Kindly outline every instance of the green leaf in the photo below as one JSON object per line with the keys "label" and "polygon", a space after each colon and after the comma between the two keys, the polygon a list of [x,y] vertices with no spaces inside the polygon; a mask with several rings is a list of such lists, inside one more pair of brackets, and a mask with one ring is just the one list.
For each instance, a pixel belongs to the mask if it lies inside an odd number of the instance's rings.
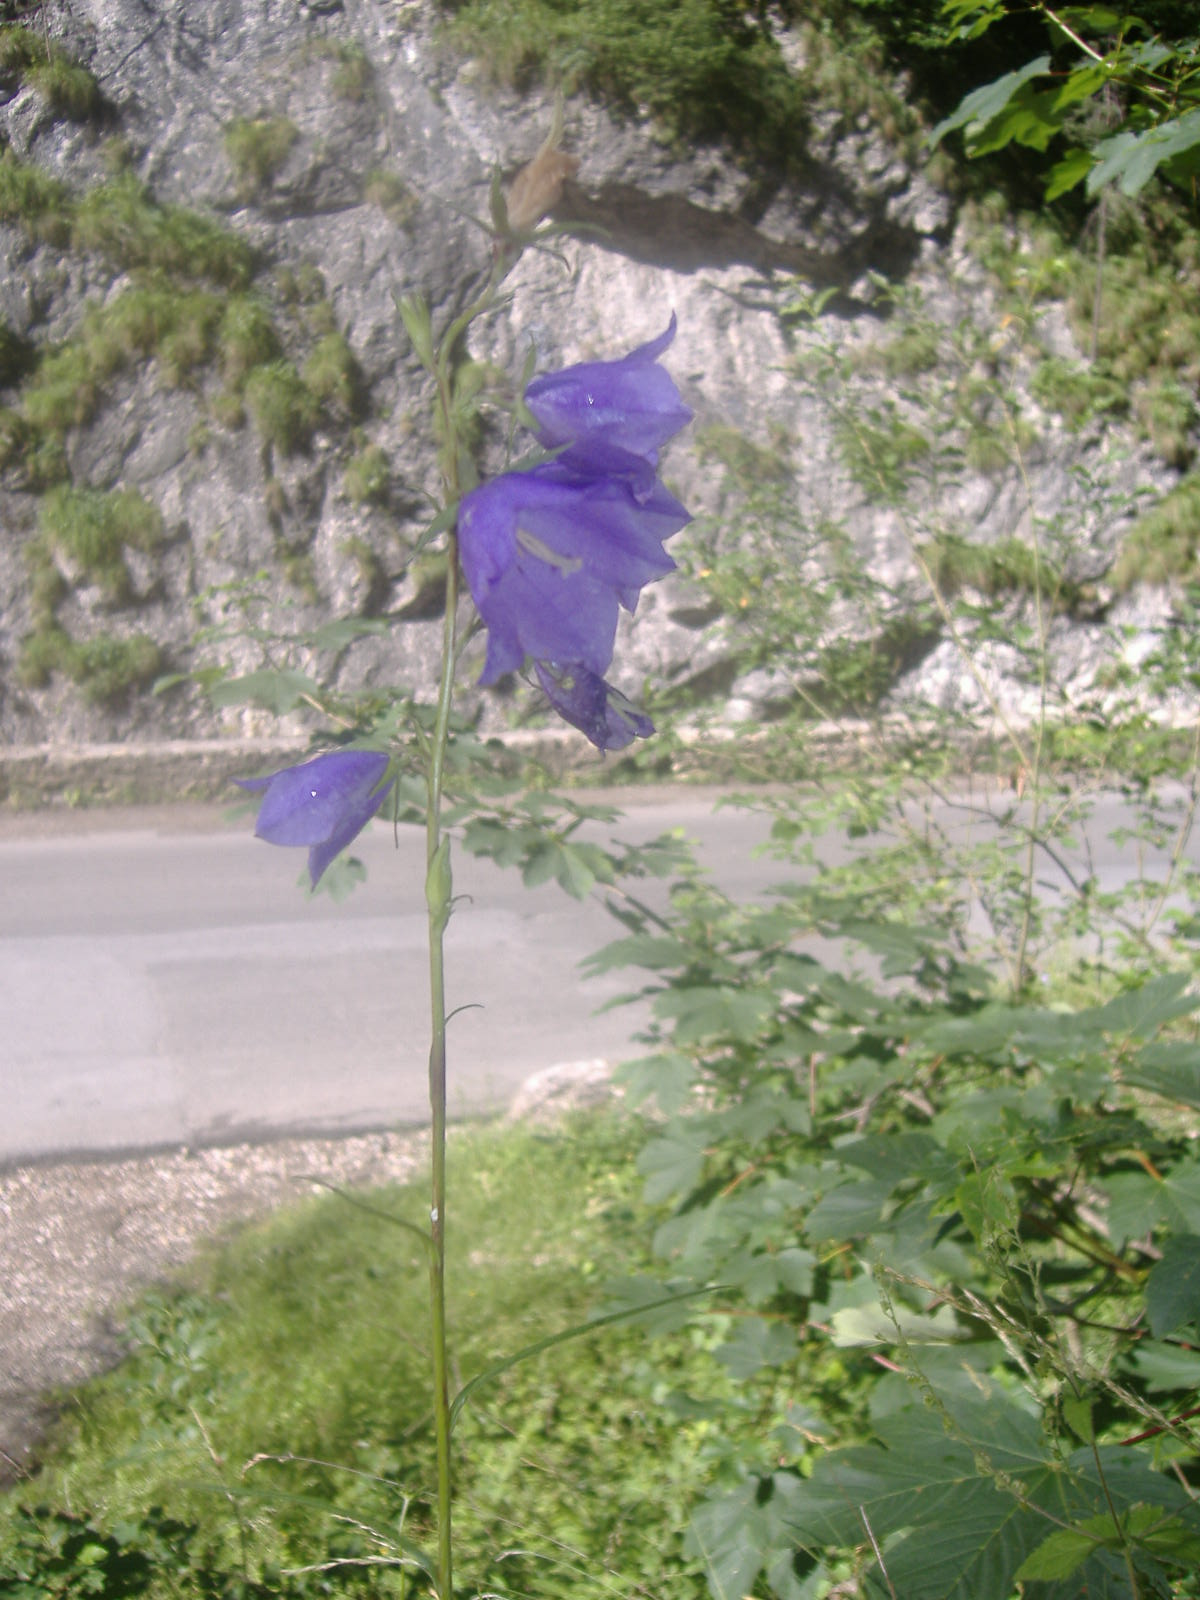
{"label": "green leaf", "polygon": [[209,690],[210,701],[217,708],[248,703],[261,706],[279,715],[287,714],[301,704],[320,704],[323,691],[315,680],[303,673],[288,669],[264,669],[237,678],[223,679]]}
{"label": "green leaf", "polygon": [[306,642],[314,648],[335,651],[340,650],[360,637],[385,634],[388,630],[388,624],[382,620],[359,617],[345,617],[328,622],[306,635]]}
{"label": "green leaf", "polygon": [[1200,1233],[1200,1158],[1193,1158],[1158,1176],[1142,1171],[1120,1172],[1103,1177],[1101,1187],[1108,1197],[1106,1220],[1110,1236],[1115,1244],[1122,1247],[1130,1238],[1141,1238],[1164,1226],[1177,1233]]}
{"label": "green leaf", "polygon": [[1171,1101],[1200,1110],[1200,1043],[1193,1041],[1164,1041],[1152,1043],[1144,1048],[1133,1063],[1122,1066],[1122,1076],[1125,1081],[1137,1087],[1149,1090]]}
{"label": "green leaf", "polygon": [[731,1338],[715,1352],[716,1358],[736,1380],[746,1380],[763,1369],[784,1366],[796,1356],[797,1340],[794,1328],[789,1323],[753,1317],[739,1322]]}
{"label": "green leaf", "polygon": [[637,1168],[646,1179],[645,1198],[648,1204],[656,1204],[675,1196],[688,1194],[698,1185],[704,1166],[705,1150],[690,1138],[678,1133],[670,1133],[665,1137],[654,1140],[638,1155]]}
{"label": "green leaf", "polygon": [[1021,88],[1035,77],[1045,74],[1050,70],[1051,57],[1043,55],[1028,63],[1023,67],[969,93],[959,104],[955,111],[934,128],[929,137],[930,146],[935,147],[949,133],[961,128],[968,129],[985,126],[1001,113]]}
{"label": "green leaf", "polygon": [[1152,1333],[1158,1339],[1194,1321],[1200,1323],[1200,1234],[1176,1234],[1166,1240],[1161,1257],[1150,1272],[1146,1286],[1146,1310]]}
{"label": "green leaf", "polygon": [[1087,177],[1096,161],[1092,152],[1082,147],[1077,147],[1068,151],[1051,169],[1044,192],[1046,201],[1052,201],[1076,186]]}
{"label": "green leaf", "polygon": [[1139,133],[1124,131],[1102,141],[1096,147],[1097,163],[1087,177],[1087,192],[1094,195],[1108,183],[1116,182],[1126,196],[1136,195],[1150,180],[1161,166],[1195,150],[1200,144],[1200,106],[1181,117],[1172,119]]}
{"label": "green leaf", "polygon": [[773,997],[767,994],[750,992],[723,986],[703,986],[669,990],[657,996],[654,1003],[655,1013],[662,1018],[675,1020],[674,1038],[679,1045],[687,1045],[715,1036],[727,1036],[742,1042],[749,1042],[757,1036],[774,1011]]}
{"label": "green leaf", "polygon": [[763,1554],[770,1542],[770,1518],[759,1502],[757,1480],[750,1479],[735,1490],[701,1504],[692,1514],[684,1551],[703,1560],[712,1600],[742,1600],[751,1593],[763,1563]]}
{"label": "green leaf", "polygon": [[1135,988],[1125,991],[1091,1014],[1092,1018],[1108,1032],[1148,1039],[1167,1022],[1196,1011],[1200,1006],[1200,994],[1187,992],[1191,981],[1189,973],[1165,973]]}
{"label": "green leaf", "polygon": [[396,305],[415,352],[424,367],[432,372],[434,368],[434,357],[431,321],[427,304],[420,295],[396,296]]}

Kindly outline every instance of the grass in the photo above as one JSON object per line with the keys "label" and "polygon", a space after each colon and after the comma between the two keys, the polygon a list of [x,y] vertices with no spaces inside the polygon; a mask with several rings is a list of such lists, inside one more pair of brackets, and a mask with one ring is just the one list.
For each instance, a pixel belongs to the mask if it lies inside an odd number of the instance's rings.
{"label": "grass", "polygon": [[39,33],[19,25],[0,26],[0,76],[32,85],[57,115],[78,122],[84,122],[99,116],[105,107],[97,80],[90,71],[72,59],[56,45],[43,39]]}
{"label": "grass", "polygon": [[224,147],[235,174],[239,197],[247,201],[269,187],[300,135],[297,126],[287,117],[264,117],[253,118],[237,117],[225,128]]}
{"label": "grass", "polygon": [[[423,1183],[347,1199],[328,1195],[241,1233],[172,1286],[146,1297],[128,1316],[133,1352],[120,1369],[72,1394],[61,1431],[41,1474],[8,1501],[10,1543],[30,1528],[15,1503],[45,1507],[45,1527],[69,1511],[91,1520],[98,1543],[167,1517],[192,1531],[181,1541],[191,1563],[254,1583],[279,1569],[332,1559],[397,1558],[406,1539],[427,1547],[432,1446],[426,1400],[426,1267],[419,1239],[427,1202]],[[617,1327],[562,1346],[498,1375],[468,1406],[459,1427],[458,1561],[465,1591],[573,1597],[581,1591],[702,1596],[697,1562],[682,1553],[687,1504],[708,1479],[707,1442],[724,1429],[754,1430],[695,1332],[657,1341],[650,1380],[643,1332]],[[451,1141],[450,1311],[456,1383],[594,1311],[597,1283],[641,1265],[645,1227],[634,1164],[639,1137],[631,1123],[593,1114],[548,1132],[524,1127],[459,1132]],[[347,1566],[333,1576],[336,1593],[399,1594],[396,1569]],[[201,1588],[163,1572],[150,1579],[147,1596],[200,1594]],[[682,1397],[703,1386],[712,1404],[685,1409]]]}

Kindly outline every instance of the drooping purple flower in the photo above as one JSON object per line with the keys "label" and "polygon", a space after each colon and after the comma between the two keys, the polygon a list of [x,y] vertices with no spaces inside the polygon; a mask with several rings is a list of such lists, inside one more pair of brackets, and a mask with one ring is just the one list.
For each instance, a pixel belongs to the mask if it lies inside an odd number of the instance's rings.
{"label": "drooping purple flower", "polygon": [[552,461],[488,481],[462,498],[458,512],[459,549],[464,573],[489,637],[481,683],[486,685],[532,659],[540,682],[555,708],[602,750],[619,749],[654,730],[651,722],[603,679],[613,655],[619,607],[634,611],[643,586],[675,568],[663,545],[691,516],[657,478],[658,449],[692,419],[668,373],[656,363],[676,335],[674,314],[664,333],[617,361],[580,364],[533,380],[525,397],[543,445],[558,452]]}
{"label": "drooping purple flower", "polygon": [[256,823],[256,836],[274,845],[309,847],[309,878],[314,888],[333,859],[354,839],[379,808],[393,784],[382,784],[390,760],[385,753],[362,750],[341,750],[324,754],[266,777],[234,780],[245,789],[264,793]]}
{"label": "drooping purple flower", "polygon": [[581,731],[601,750],[622,750],[637,737],[647,737],[654,732],[654,723],[623,695],[595,673],[578,663],[564,666],[557,662],[535,662],[537,677],[548,698],[563,718]]}
{"label": "drooping purple flower", "polygon": [[612,660],[619,605],[633,612],[643,586],[675,568],[662,543],[691,520],[687,511],[656,479],[640,496],[626,480],[575,472],[558,460],[521,472],[505,474],[487,482],[464,497],[457,514],[462,565],[477,608],[488,629],[488,651],[480,683],[489,684],[527,659],[578,663],[601,676]]}
{"label": "drooping purple flower", "polygon": [[628,453],[656,465],[658,449],[685,426],[694,414],[683,404],[672,377],[657,362],[676,336],[676,320],[674,312],[664,333],[617,360],[579,364],[534,379],[526,389],[525,403],[539,423],[539,439],[546,447],[570,446],[565,455],[568,462],[578,459],[576,447],[608,446]]}

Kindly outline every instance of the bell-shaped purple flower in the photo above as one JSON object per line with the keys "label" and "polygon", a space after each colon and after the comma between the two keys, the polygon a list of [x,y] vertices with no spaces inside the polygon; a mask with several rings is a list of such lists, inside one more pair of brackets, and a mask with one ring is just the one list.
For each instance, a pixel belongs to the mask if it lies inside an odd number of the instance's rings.
{"label": "bell-shaped purple flower", "polygon": [[662,543],[691,520],[687,510],[655,479],[640,495],[625,478],[595,477],[568,468],[559,460],[526,471],[501,475],[470,492],[459,505],[458,524],[462,564],[474,601],[489,631],[483,685],[521,667],[526,658],[577,663],[602,676],[612,659],[619,605],[633,611],[642,586],[675,568]]}
{"label": "bell-shaped purple flower", "polygon": [[578,663],[563,666],[557,662],[539,662],[535,664],[537,677],[548,698],[563,718],[584,733],[593,744],[602,750],[621,750],[638,737],[647,737],[654,732],[654,724],[623,695],[599,676]]}
{"label": "bell-shaped purple flower", "polygon": [[275,845],[309,847],[309,878],[314,888],[331,862],[358,834],[378,810],[393,784],[382,784],[390,760],[385,753],[362,750],[338,750],[260,778],[235,780],[244,789],[264,792],[256,823],[256,836]]}
{"label": "bell-shaped purple flower", "polygon": [[564,458],[572,464],[582,464],[585,449],[604,445],[656,464],[658,449],[692,420],[692,411],[683,404],[673,380],[657,360],[675,338],[676,319],[673,313],[665,332],[619,360],[578,364],[534,379],[525,391],[525,403],[538,422],[541,442],[549,448],[569,446]]}
{"label": "bell-shaped purple flower", "polygon": [[654,730],[651,722],[603,680],[613,655],[619,607],[634,611],[643,586],[675,568],[663,545],[691,519],[688,512],[657,478],[658,449],[692,418],[669,375],[657,363],[677,331],[674,314],[663,334],[617,361],[581,364],[534,380],[526,390],[526,402],[537,423],[542,444],[558,452],[552,461],[488,481],[462,498],[458,512],[459,551],[465,576],[489,637],[481,683],[486,685],[532,659],[541,684],[556,709],[602,750],[619,749]]}

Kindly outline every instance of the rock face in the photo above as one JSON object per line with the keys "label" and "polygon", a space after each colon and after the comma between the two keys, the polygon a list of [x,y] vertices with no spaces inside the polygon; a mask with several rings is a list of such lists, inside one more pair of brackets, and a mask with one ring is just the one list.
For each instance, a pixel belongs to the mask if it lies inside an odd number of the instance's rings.
{"label": "rock face", "polygon": [[[411,557],[438,497],[426,380],[400,325],[395,298],[420,292],[439,327],[464,305],[490,257],[484,218],[493,169],[510,174],[538,148],[552,117],[549,101],[499,92],[437,39],[427,6],[384,0],[75,0],[52,25],[100,84],[104,113],[76,123],[51,110],[36,85],[10,81],[3,112],[9,174],[39,173],[66,186],[41,211],[0,198],[0,318],[7,329],[5,467],[0,496],[0,737],[9,744],[261,734],[278,726],[268,712],[216,708],[183,687],[153,698],[124,684],[218,660],[244,673],[268,662],[330,672],[344,690],[398,683],[429,694],[439,641],[437,563]],[[1103,430],[1074,435],[1048,411],[1023,459],[921,467],[909,499],[881,492],[847,450],[848,409],[894,438],[909,414],[896,373],[872,358],[889,336],[879,278],[900,286],[942,352],[994,342],[1010,382],[1028,385],[1029,354],[1004,354],[994,291],[962,243],[948,199],[870,127],[818,112],[803,184],[752,178],[718,148],[681,152],[582,98],[567,103],[565,143],[581,160],[555,218],[578,229],[555,256],[527,250],[509,278],[510,310],[472,331],[472,353],[518,374],[531,349],[538,369],[620,352],[660,332],[673,310],[681,330],[667,360],[697,421],[664,461],[665,477],[698,517],[672,548],[695,570],[738,549],[767,516],[772,550],[816,588],[832,582],[823,529],[861,560],[899,613],[920,603],[913,551],[932,530],[993,544],[1070,522],[1072,582],[1100,585],[1092,619],[1059,623],[1050,649],[1088,682],[1109,648],[1102,577],[1140,499],[1164,490],[1172,476],[1136,446],[1117,455]],[[796,671],[774,672],[746,624],[683,574],[649,590],[619,641],[617,681],[635,696],[647,679],[691,694],[732,723],[773,714],[797,692]],[[981,691],[936,622],[925,624],[884,691],[969,711]],[[819,680],[823,648],[895,620],[846,596],[823,607],[805,656]],[[301,640],[322,622],[348,615],[388,620],[391,627],[323,654]],[[537,709],[529,690],[517,685],[477,701],[485,727],[501,727]],[[1001,701],[1021,705],[1021,665],[994,651],[987,668]],[[1170,623],[1166,602],[1130,610],[1142,635]],[[799,282],[829,296],[820,318],[798,312]],[[1041,348],[1072,350],[1066,322],[1049,318]],[[500,427],[480,444],[486,469],[503,464]],[[195,212],[222,230],[188,240],[186,218]],[[151,509],[132,532],[133,492]],[[304,729],[302,705],[283,726]]]}

